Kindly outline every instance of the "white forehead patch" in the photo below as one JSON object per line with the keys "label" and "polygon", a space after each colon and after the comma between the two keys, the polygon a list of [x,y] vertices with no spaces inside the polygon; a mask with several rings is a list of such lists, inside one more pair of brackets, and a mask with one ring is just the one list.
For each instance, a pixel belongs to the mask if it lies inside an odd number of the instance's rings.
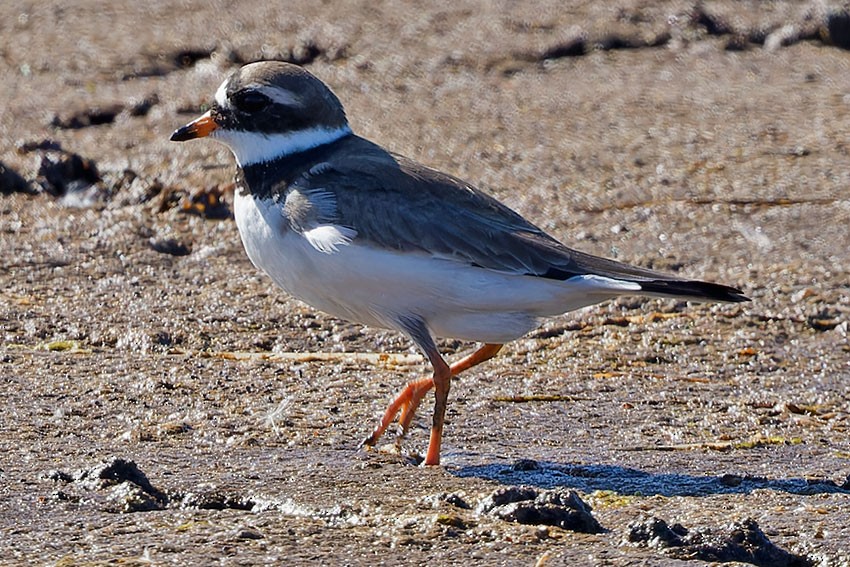
{"label": "white forehead patch", "polygon": [[277,104],[290,107],[302,107],[302,100],[291,91],[267,85],[249,85],[249,89],[250,87],[266,96],[272,101]]}
{"label": "white forehead patch", "polygon": [[221,83],[215,94],[215,100],[218,106],[224,108],[229,108],[230,106],[226,93],[226,88],[229,81],[225,79],[225,81]]}
{"label": "white forehead patch", "polygon": [[[266,96],[274,103],[290,107],[302,107],[302,100],[290,91],[276,87],[260,84],[249,84],[244,88],[254,90]],[[220,85],[215,94],[215,100],[218,106],[224,108],[230,108],[231,106],[227,96],[227,91],[228,81],[226,80]]]}

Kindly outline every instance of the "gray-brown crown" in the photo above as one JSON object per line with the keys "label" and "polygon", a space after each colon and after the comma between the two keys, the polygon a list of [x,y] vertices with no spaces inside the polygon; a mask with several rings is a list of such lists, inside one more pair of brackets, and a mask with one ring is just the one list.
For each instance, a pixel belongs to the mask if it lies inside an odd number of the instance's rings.
{"label": "gray-brown crown", "polygon": [[320,80],[299,66],[279,61],[265,61],[247,64],[232,74],[216,94],[216,101],[212,109],[212,115],[219,127],[228,130],[254,132],[266,134],[286,133],[314,128],[336,129],[346,125],[347,121],[343,107],[336,95]]}

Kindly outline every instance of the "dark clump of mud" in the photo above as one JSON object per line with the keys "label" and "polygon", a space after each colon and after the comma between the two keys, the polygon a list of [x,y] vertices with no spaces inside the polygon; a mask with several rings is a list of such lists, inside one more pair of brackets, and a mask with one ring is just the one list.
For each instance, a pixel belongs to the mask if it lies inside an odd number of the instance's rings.
{"label": "dark clump of mud", "polygon": [[55,499],[82,503],[89,501],[99,502],[104,511],[126,513],[159,510],[170,508],[206,510],[222,510],[226,509],[247,510],[254,508],[255,503],[251,498],[213,488],[202,490],[176,491],[163,491],[154,486],[145,474],[134,461],[122,458],[111,458],[91,467],[72,472],[52,469],[43,475],[43,479],[65,484],[65,488],[54,492]]}
{"label": "dark clump of mud", "polygon": [[81,493],[86,493],[91,498],[92,494],[106,493],[105,500],[101,501],[101,506],[105,511],[120,512],[132,512],[158,510],[164,509],[169,499],[166,494],[153,486],[145,474],[133,461],[121,458],[111,458],[98,465],[71,473],[58,470],[50,471],[44,475],[45,479],[64,483],[80,491],[76,495],[64,490],[55,491],[55,497],[59,500],[66,500],[78,502],[83,500]]}
{"label": "dark clump of mud", "polygon": [[93,489],[106,487],[123,482],[132,482],[147,492],[163,498],[163,494],[152,485],[146,475],[138,467],[135,462],[120,458],[113,458],[90,468],[79,470],[73,473],[57,470],[50,471],[45,474],[45,478],[56,481],[71,482],[76,482],[89,489]]}
{"label": "dark clump of mud", "polygon": [[209,491],[198,493],[190,493],[183,496],[180,500],[180,507],[213,510],[223,510],[227,509],[244,510],[250,510],[254,508],[255,503],[252,499],[233,494],[217,491]]}
{"label": "dark clump of mud", "polygon": [[144,117],[159,101],[158,96],[154,94],[128,103],[113,103],[102,106],[88,108],[72,112],[66,115],[55,115],[51,121],[51,126],[61,129],[78,129],[108,124],[112,123],[123,114],[129,117]]}
{"label": "dark clump of mud", "polygon": [[724,562],[739,562],[766,567],[809,567],[814,565],[813,561],[806,557],[790,553],[774,545],[760,528],[755,520],[750,519],[734,523],[727,528],[692,531],[679,524],[669,526],[663,519],[653,518],[647,521],[631,523],[627,541],[640,545],[665,550],[672,558]]}
{"label": "dark clump of mud", "polygon": [[499,489],[483,500],[477,508],[478,512],[492,515],[507,521],[523,524],[556,526],[568,530],[586,533],[601,533],[606,531],[591,514],[591,508],[573,491],[543,491],[528,487],[509,487]]}

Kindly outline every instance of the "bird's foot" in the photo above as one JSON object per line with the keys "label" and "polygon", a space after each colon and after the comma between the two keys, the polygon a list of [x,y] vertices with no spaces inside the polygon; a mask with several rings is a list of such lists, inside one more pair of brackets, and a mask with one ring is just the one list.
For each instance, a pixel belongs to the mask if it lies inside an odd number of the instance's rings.
{"label": "bird's foot", "polygon": [[400,433],[397,437],[397,445],[401,443],[406,435],[418,407],[423,397],[435,386],[431,378],[411,381],[399,394],[387,408],[379,424],[371,434],[361,442],[360,447],[369,446],[375,446],[388,427],[398,418]]}

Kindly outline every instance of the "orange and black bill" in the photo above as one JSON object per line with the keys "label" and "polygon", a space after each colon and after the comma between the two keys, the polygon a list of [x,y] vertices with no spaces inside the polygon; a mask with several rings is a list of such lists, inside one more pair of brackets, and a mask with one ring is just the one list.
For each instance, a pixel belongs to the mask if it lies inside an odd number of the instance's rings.
{"label": "orange and black bill", "polygon": [[212,132],[218,128],[218,125],[212,117],[210,110],[204,114],[188,124],[180,128],[173,133],[170,138],[171,141],[186,141],[209,136]]}

